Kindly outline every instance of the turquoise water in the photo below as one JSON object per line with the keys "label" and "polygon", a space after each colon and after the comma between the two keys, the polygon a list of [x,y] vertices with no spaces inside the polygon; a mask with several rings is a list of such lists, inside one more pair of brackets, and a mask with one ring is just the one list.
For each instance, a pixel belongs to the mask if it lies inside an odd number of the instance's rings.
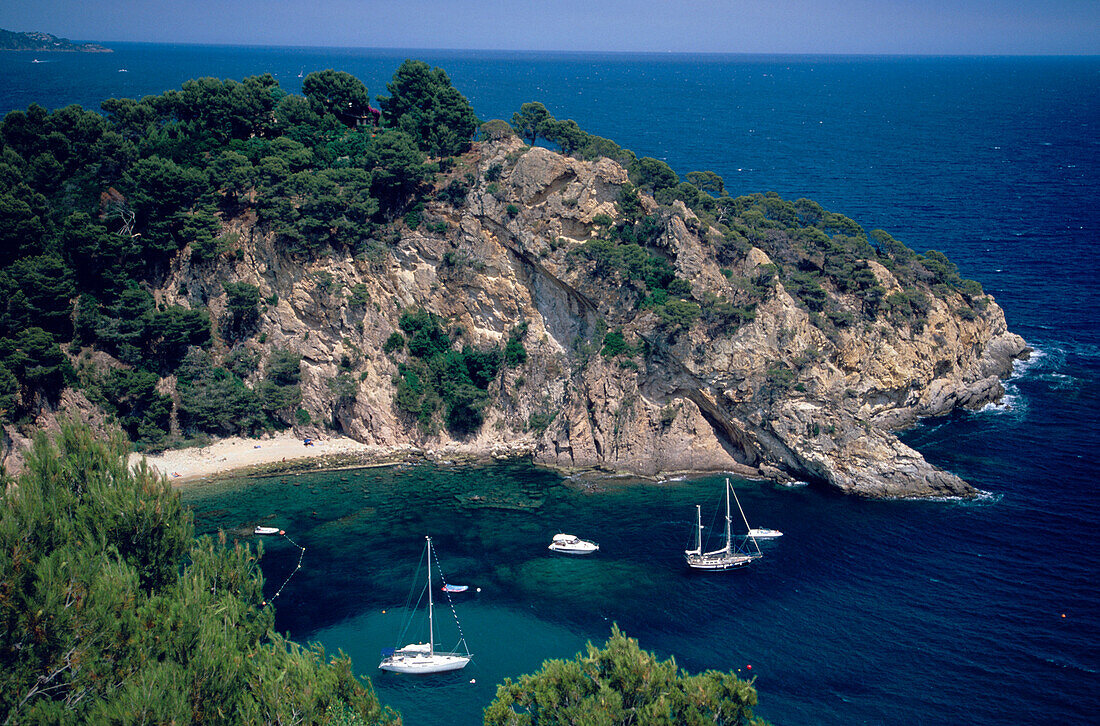
{"label": "turquoise water", "polygon": [[[702,505],[709,533],[720,538],[721,479],[603,485],[594,490],[525,464],[499,464],[486,468],[444,468],[428,465],[299,475],[214,484],[186,492],[201,529],[247,533],[257,522],[284,527],[307,551],[304,565],[277,602],[279,628],[352,656],[358,671],[371,677],[383,699],[401,710],[408,724],[476,723],[502,678],[532,671],[547,657],[570,657],[590,639],[600,643],[614,621],[644,645],[692,670],[720,668],[758,677],[762,714],[784,723],[894,723],[923,714],[937,714],[949,721],[965,713],[980,723],[1002,723],[1025,702],[1051,702],[1051,690],[1068,698],[1073,684],[1023,679],[1013,700],[998,695],[1006,678],[1087,672],[1088,643],[1080,637],[1085,604],[1066,593],[1035,592],[1026,603],[1020,600],[1020,565],[1029,525],[1012,520],[1019,507],[994,496],[982,502],[866,502],[801,488],[780,488],[760,482],[736,481],[738,495],[753,525],[781,528],[785,537],[763,545],[767,555],[748,570],[718,575],[691,572],[680,554],[691,538],[696,502]],[[401,640],[403,607],[422,581],[417,569],[425,534],[432,535],[447,582],[471,585],[471,592],[451,597],[476,661],[464,671],[429,679],[377,672],[380,649],[416,640],[414,633]],[[282,540],[265,539],[268,592],[273,592],[297,562],[297,549]],[[545,548],[556,531],[568,531],[600,542],[600,552],[585,559],[554,555]],[[449,648],[458,638],[445,605],[438,611],[439,643]],[[1050,581],[1050,573],[1027,570],[1032,585]],[[1077,571],[1073,585],[1088,588],[1088,573]],[[1016,539],[1020,546],[1002,552],[997,543]],[[1070,721],[1084,713],[1068,709],[1059,713]],[[1066,645],[1084,649],[1067,658]]]}
{"label": "turquoise water", "polygon": [[[554,114],[683,172],[712,168],[734,193],[774,190],[788,198],[809,197],[872,228],[882,227],[917,250],[941,249],[1003,305],[1010,326],[1039,351],[1008,385],[1007,406],[931,421],[904,436],[929,458],[992,494],[980,502],[860,502],[817,491],[738,482],[752,524],[786,532],[750,570],[717,576],[692,575],[680,562],[696,501],[716,511],[721,489],[718,479],[590,492],[529,466],[452,470],[423,467],[268,479],[188,492],[201,528],[248,531],[257,523],[276,522],[307,548],[305,564],[278,601],[278,625],[296,638],[346,650],[410,724],[477,723],[497,680],[535,669],[544,657],[569,657],[588,639],[603,641],[613,620],[643,644],[693,670],[753,668],[761,694],[760,713],[784,724],[1100,723],[1100,503],[1095,452],[1100,451],[1100,327],[1095,308],[1100,295],[1100,58],[950,58],[493,53],[412,50],[239,48],[129,44],[112,54],[58,54],[37,65],[25,54],[0,54],[0,111],[38,102],[48,107],[163,92],[201,74],[229,78],[272,71],[288,91],[299,91],[298,73],[332,67],[355,73],[378,95],[405,56],[444,66],[482,118],[509,117],[525,101],[542,100]],[[434,535],[449,580],[483,587],[456,601],[476,662],[460,674],[421,680],[377,674],[377,652],[396,643],[396,608],[404,605],[424,534]],[[552,559],[544,547],[560,528],[598,540],[602,551],[587,560]],[[271,593],[293,569],[298,550],[275,540],[263,562]],[[494,490],[516,509],[472,508],[455,497]]]}

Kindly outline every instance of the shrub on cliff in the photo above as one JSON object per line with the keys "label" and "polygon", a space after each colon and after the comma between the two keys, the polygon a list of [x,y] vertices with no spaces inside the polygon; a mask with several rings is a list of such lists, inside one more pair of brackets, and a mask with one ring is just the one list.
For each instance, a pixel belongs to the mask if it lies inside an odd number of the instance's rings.
{"label": "shrub on cliff", "polygon": [[564,724],[711,724],[727,726],[762,726],[766,723],[752,714],[758,697],[751,683],[737,678],[734,674],[710,670],[694,676],[681,671],[673,659],[659,661],[654,654],[640,649],[636,640],[626,636],[614,625],[611,636],[602,649],[588,643],[586,653],[578,653],[573,660],[547,660],[537,673],[506,680],[497,689],[496,699],[485,709],[484,723],[488,726],[546,726]]}
{"label": "shrub on cliff", "polygon": [[247,545],[227,546],[224,537],[195,539],[191,516],[162,477],[143,466],[130,471],[123,440],[97,441],[88,429],[65,423],[53,444],[40,436],[28,457],[26,473],[0,489],[0,702],[0,721],[16,723],[328,723],[333,710],[366,724],[397,724],[398,716],[380,705],[370,685],[357,680],[346,657],[327,659],[321,647],[303,648],[273,632],[274,610],[264,602],[258,557]]}

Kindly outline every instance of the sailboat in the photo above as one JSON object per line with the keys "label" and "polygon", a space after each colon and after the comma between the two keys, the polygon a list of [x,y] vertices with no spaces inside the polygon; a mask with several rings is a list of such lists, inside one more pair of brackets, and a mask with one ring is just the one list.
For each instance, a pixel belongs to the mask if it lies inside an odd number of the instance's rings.
{"label": "sailboat", "polygon": [[[467,647],[459,624],[459,645],[463,647],[463,652],[436,652],[434,640],[434,612],[432,596],[432,578],[431,567],[434,551],[430,537],[426,537],[425,558],[427,566],[427,585],[429,638],[427,643],[409,644],[399,648],[383,649],[382,654],[383,658],[378,667],[383,670],[400,673],[428,674],[452,671],[464,668],[473,657]],[[452,605],[452,611],[458,624],[458,619]]]}
{"label": "sailboat", "polygon": [[[763,556],[752,534],[740,504],[727,478],[725,482],[726,495],[725,546],[718,550],[702,552],[702,535],[701,506],[696,504],[697,514],[695,549],[685,550],[685,560],[690,568],[711,571],[725,571],[747,566],[754,560]],[[736,501],[746,527],[750,534],[747,539],[752,542],[755,552],[745,553],[733,548],[732,542],[730,496]]]}

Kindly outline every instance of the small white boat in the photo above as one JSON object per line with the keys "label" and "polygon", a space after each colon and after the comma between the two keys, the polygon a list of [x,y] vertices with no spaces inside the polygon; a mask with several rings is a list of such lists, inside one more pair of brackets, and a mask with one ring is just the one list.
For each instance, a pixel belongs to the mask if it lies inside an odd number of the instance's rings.
{"label": "small white boat", "polygon": [[753,528],[748,531],[748,536],[755,539],[774,539],[783,536],[783,533],[775,529],[759,528]]}
{"label": "small white boat", "polygon": [[276,527],[258,526],[254,529],[254,535],[278,535],[285,534],[285,531]]}
{"label": "small white boat", "polygon": [[569,534],[559,533],[554,536],[552,543],[547,547],[552,551],[570,554],[577,554],[581,555],[594,553],[599,549],[599,545],[593,542],[580,539],[574,535]]}

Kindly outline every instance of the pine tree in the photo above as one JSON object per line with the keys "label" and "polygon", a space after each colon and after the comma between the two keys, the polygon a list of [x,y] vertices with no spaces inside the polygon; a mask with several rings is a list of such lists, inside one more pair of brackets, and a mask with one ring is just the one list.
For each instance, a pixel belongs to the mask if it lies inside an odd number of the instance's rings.
{"label": "pine tree", "polygon": [[614,625],[610,638],[601,650],[589,642],[586,654],[578,653],[574,660],[548,660],[536,674],[522,676],[515,682],[508,678],[498,687],[496,699],[485,709],[485,726],[544,726],[568,724],[662,726],[701,726],[706,723],[727,726],[764,726],[765,722],[753,716],[752,708],[758,700],[752,683],[738,679],[734,674],[710,670],[698,675],[690,675],[681,671],[673,659],[659,661],[654,654],[640,649],[636,640],[626,636]]}
{"label": "pine tree", "polygon": [[274,609],[265,604],[258,561],[262,553],[240,544],[228,545],[224,536],[195,538],[191,516],[161,475],[142,465],[129,470],[125,440],[118,436],[102,442],[86,427],[65,423],[54,442],[40,435],[27,459],[27,470],[16,480],[7,479],[0,500],[0,723],[331,723],[400,724],[398,715],[380,705],[370,685],[355,678],[347,656],[328,659],[321,647],[302,648],[273,632]]}

